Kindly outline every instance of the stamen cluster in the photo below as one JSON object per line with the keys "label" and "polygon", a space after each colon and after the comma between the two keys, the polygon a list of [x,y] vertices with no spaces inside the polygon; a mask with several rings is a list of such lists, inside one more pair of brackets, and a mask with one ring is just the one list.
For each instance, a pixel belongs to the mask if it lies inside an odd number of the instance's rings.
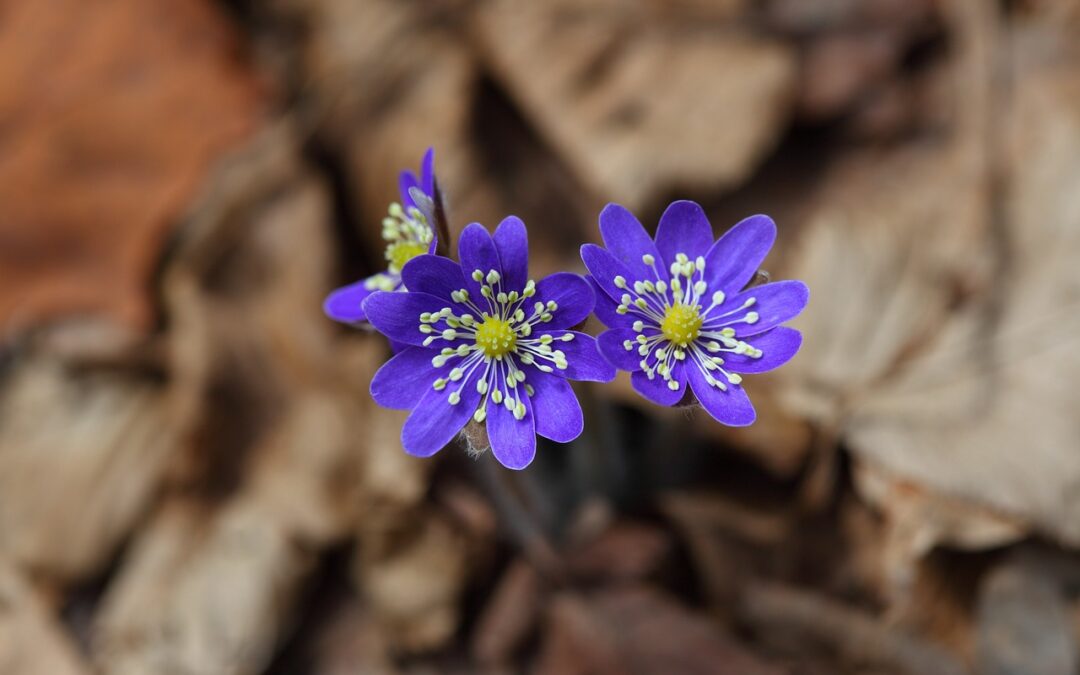
{"label": "stamen cluster", "polygon": [[[453,291],[451,297],[459,306],[463,305],[470,311],[457,314],[450,305],[435,313],[425,312],[420,315],[419,331],[427,336],[421,346],[429,346],[437,339],[457,345],[444,347],[432,360],[433,367],[441,368],[453,357],[463,357],[462,361],[450,371],[447,377],[436,379],[432,386],[437,391],[469,378],[476,371],[480,373],[475,385],[482,399],[472,418],[479,423],[486,419],[489,400],[496,405],[502,404],[520,421],[527,412],[522,396],[532,396],[536,391],[526,381],[528,377],[525,370],[517,365],[533,366],[542,373],[551,373],[556,369],[567,370],[566,353],[552,346],[557,343],[573,341],[575,334],[567,332],[557,337],[548,332],[532,338],[534,327],[550,322],[559,305],[553,300],[533,302],[527,314],[524,307],[536,293],[536,283],[529,279],[522,292],[502,290],[500,273],[493,269],[486,271],[478,269],[472,272],[473,281],[482,282],[481,290],[483,309],[475,304],[465,288]],[[448,395],[450,405],[457,405],[461,399],[459,387]]]}
{"label": "stamen cluster", "polygon": [[[635,281],[632,286],[619,274],[613,279],[615,287],[623,291],[616,312],[642,317],[631,324],[638,337],[623,341],[624,350],[637,352],[642,358],[638,365],[650,380],[659,375],[671,391],[678,391],[680,383],[673,375],[673,365],[688,358],[704,370],[703,376],[709,385],[726,391],[727,384],[741,384],[741,376],[724,370],[724,359],[716,354],[733,353],[761,359],[763,352],[744,341],[736,339],[734,325],[739,323],[754,324],[759,318],[757,312],[747,310],[756,303],[756,298],[750,296],[739,307],[723,312],[713,312],[723,305],[726,297],[722,290],[713,291],[710,304],[703,309],[704,296],[708,289],[705,279],[706,260],[701,255],[692,261],[685,253],[677,253],[675,262],[670,265],[670,284],[660,276],[654,255],[644,254],[641,261],[653,272],[653,278]],[[659,332],[646,330],[646,325],[659,327]]]}

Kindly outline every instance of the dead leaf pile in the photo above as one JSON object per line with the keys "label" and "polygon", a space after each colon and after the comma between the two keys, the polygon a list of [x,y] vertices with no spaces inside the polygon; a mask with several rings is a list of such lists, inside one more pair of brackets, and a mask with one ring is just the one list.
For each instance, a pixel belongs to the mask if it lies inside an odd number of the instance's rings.
{"label": "dead leaf pile", "polygon": [[[0,4],[0,322],[0,675],[500,674],[959,675],[963,673],[1070,675],[1080,662],[1080,461],[1074,380],[1080,379],[1080,52],[1077,2],[702,0],[513,3],[508,0],[62,1]],[[332,324],[319,309],[326,292],[383,264],[378,224],[397,193],[397,174],[432,146],[453,229],[517,214],[529,224],[533,276],[579,267],[577,245],[597,239],[596,212],[609,200],[629,205],[649,228],[673,196],[700,200],[719,233],[750,211],[777,215],[780,241],[766,268],[773,278],[801,278],[812,288],[800,356],[778,372],[747,382],[760,417],[749,429],[721,429],[699,411],[653,408],[620,383],[579,387],[587,432],[567,446],[544,442],[528,471],[515,473],[449,448],[431,461],[405,456],[398,440],[404,413],[377,408],[367,387],[389,350],[379,335]]]}

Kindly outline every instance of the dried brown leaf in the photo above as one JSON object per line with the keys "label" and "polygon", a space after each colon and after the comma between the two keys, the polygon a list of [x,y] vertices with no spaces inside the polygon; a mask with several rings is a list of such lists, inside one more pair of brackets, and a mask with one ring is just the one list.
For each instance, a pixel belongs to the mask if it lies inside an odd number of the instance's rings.
{"label": "dried brown leaf", "polygon": [[988,675],[1006,675],[1019,672],[1031,675],[1072,675],[1080,665],[1080,655],[1063,587],[1046,570],[1022,564],[1006,563],[989,574],[983,582],[977,610],[979,674]]}
{"label": "dried brown leaf", "polygon": [[[1007,265],[986,310],[960,313],[952,317],[930,349],[860,407],[850,425],[852,446],[894,472],[941,491],[977,501],[1002,512],[1028,519],[1038,528],[1070,543],[1080,542],[1080,507],[1075,487],[1080,479],[1080,465],[1068,450],[1080,442],[1080,434],[1073,416],[1074,381],[1080,373],[1076,320],[1080,285],[1075,259],[1080,251],[1080,166],[1075,159],[1080,153],[1080,58],[1024,67],[1018,72],[1009,129],[1012,150],[1007,203]],[[1053,43],[1040,42],[1040,52]]]}
{"label": "dried brown leaf", "polygon": [[297,396],[253,453],[257,460],[239,494],[223,507],[173,500],[141,534],[108,592],[97,628],[96,655],[108,672],[211,672],[244,675],[262,672],[286,629],[290,628],[295,597],[314,561],[315,552],[345,535],[351,527],[357,480],[348,420],[339,401],[324,393],[314,392]]}
{"label": "dried brown leaf", "polygon": [[96,630],[95,659],[105,672],[132,675],[152,672],[217,673],[224,675],[253,675],[262,671],[269,662],[281,633],[290,624],[289,613],[301,582],[313,563],[313,555],[299,547],[278,516],[254,501],[240,499],[218,512],[208,524],[199,523],[201,513],[186,515],[165,511],[152,523],[129,556],[114,587],[109,590]]}
{"label": "dried brown leaf", "polygon": [[781,43],[723,30],[723,23],[697,17],[684,21],[676,8],[654,13],[649,8],[610,1],[583,4],[572,2],[524,3],[499,0],[481,6],[475,26],[485,61],[532,122],[586,186],[602,197],[638,208],[673,188],[701,190],[737,185],[745,179],[774,144],[789,115],[795,65],[792,53]]}
{"label": "dried brown leaf", "polygon": [[473,657],[480,663],[491,664],[507,663],[513,654],[526,640],[538,621],[541,608],[543,584],[539,574],[528,562],[519,559],[511,563],[498,581],[491,598],[477,622],[473,635],[471,649]]}
{"label": "dried brown leaf", "polygon": [[137,539],[106,594],[105,608],[98,618],[94,655],[104,671],[112,673],[176,672],[251,675],[267,667],[285,631],[291,627],[295,600],[319,551],[352,532],[360,480],[359,443],[352,425],[363,423],[333,355],[333,324],[320,313],[320,301],[328,289],[329,211],[326,190],[300,165],[297,141],[284,123],[267,131],[223,166],[216,180],[197,202],[176,243],[173,258],[162,279],[170,322],[167,336],[175,417],[189,428],[185,498],[174,497]]}
{"label": "dried brown leaf", "polygon": [[942,541],[961,549],[980,550],[1004,545],[1018,540],[1026,534],[1028,527],[1022,520],[997,513],[970,501],[956,498],[924,488],[918,483],[901,480],[875,467],[871,462],[857,460],[854,469],[855,485],[861,496],[878,508],[884,517],[883,536],[879,553],[887,591],[892,594],[894,601],[903,602],[914,583],[917,562]]}
{"label": "dried brown leaf", "polygon": [[438,513],[422,513],[403,523],[399,538],[405,541],[383,542],[383,551],[361,546],[355,564],[355,578],[393,649],[406,651],[427,651],[444,645],[452,636],[460,619],[459,599],[466,579],[466,549],[464,539]]}
{"label": "dried brown leaf", "polygon": [[89,675],[90,669],[83,661],[74,643],[46,605],[26,580],[22,578],[7,561],[0,561],[0,673],[24,675]]}
{"label": "dried brown leaf", "polygon": [[314,647],[314,660],[313,675],[394,675],[399,672],[389,654],[389,647],[372,615],[358,604],[350,604],[332,617],[325,629],[321,631]]}
{"label": "dried brown leaf", "polygon": [[[383,265],[379,224],[390,202],[398,200],[398,171],[410,167],[415,170],[426,147],[435,146],[437,175],[448,202],[451,219],[460,227],[470,220],[489,220],[499,214],[489,207],[493,196],[483,177],[482,163],[472,137],[470,104],[475,94],[478,73],[469,50],[437,5],[379,0],[356,2],[349,0],[281,0],[277,4],[288,7],[290,21],[299,16],[308,29],[299,46],[300,65],[311,84],[311,98],[320,116],[320,136],[338,153],[350,178],[350,195],[367,226],[358,233],[369,246],[369,263]],[[366,39],[356,40],[356,27],[362,27]]]}
{"label": "dried brown leaf", "polygon": [[146,330],[154,316],[147,287],[167,236],[215,161],[230,147],[251,133],[261,113],[263,96],[254,73],[239,57],[237,36],[222,12],[206,0],[170,0],[159,3],[116,0],[90,5],[73,0],[47,3],[5,3],[0,31],[0,144],[0,310],[0,321],[10,330],[73,313],[99,314],[131,330]]}
{"label": "dried brown leaf", "polygon": [[567,553],[565,557],[568,572],[580,580],[613,583],[623,583],[643,580],[657,571],[673,548],[671,538],[662,530],[645,524],[625,521],[615,523],[595,538]]}
{"label": "dried brown leaf", "polygon": [[940,647],[917,636],[898,629],[872,615],[819,594],[777,584],[752,583],[743,587],[738,610],[741,621],[752,627],[765,643],[777,645],[797,645],[798,651],[805,652],[810,644],[825,646],[838,655],[849,668],[880,669],[912,675],[931,673],[938,675],[964,675],[968,672],[961,662]]}
{"label": "dried brown leaf", "polygon": [[[1074,381],[1080,372],[1076,321],[1080,282],[1074,261],[1080,250],[1080,163],[1080,61],[1065,29],[1037,19],[1016,22],[1013,35],[997,37],[993,10],[978,2],[957,4],[957,15],[971,27],[960,42],[968,47],[968,78],[991,90],[984,101],[970,103],[952,140],[940,149],[929,147],[862,165],[861,173],[845,173],[826,195],[794,275],[807,280],[814,296],[808,312],[795,323],[805,331],[805,347],[785,375],[799,382],[785,400],[840,432],[858,459],[915,488],[898,501],[894,491],[863,490],[899,524],[894,561],[912,560],[941,541],[968,547],[1000,544],[1033,527],[1067,543],[1080,542],[1079,462],[1069,452],[1080,440],[1073,413]],[[993,49],[1000,38],[1009,49]],[[911,569],[892,576],[909,578]]]}
{"label": "dried brown leaf", "polygon": [[127,371],[73,371],[62,361],[39,354],[20,359],[0,389],[0,553],[11,561],[44,575],[65,580],[84,579],[100,570],[149,507],[164,478],[169,460],[181,446],[179,426],[172,417],[166,390],[157,378]]}
{"label": "dried brown leaf", "polygon": [[763,661],[727,638],[707,619],[684,608],[658,592],[641,587],[603,592],[586,597],[564,594],[556,597],[550,607],[547,634],[536,672],[540,674],[577,675],[628,675],[632,673],[678,672],[687,675],[779,675],[789,671]]}

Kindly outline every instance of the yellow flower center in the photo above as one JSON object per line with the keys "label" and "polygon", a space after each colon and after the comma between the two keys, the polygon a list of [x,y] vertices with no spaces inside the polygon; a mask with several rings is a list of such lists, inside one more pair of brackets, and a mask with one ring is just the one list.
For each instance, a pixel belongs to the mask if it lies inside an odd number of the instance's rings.
{"label": "yellow flower center", "polygon": [[696,305],[686,305],[679,302],[667,309],[660,327],[665,338],[677,346],[685,347],[698,337],[703,320]]}
{"label": "yellow flower center", "polygon": [[389,266],[389,270],[398,274],[407,262],[417,256],[426,253],[428,249],[428,245],[417,241],[402,241],[388,246],[385,253]]}
{"label": "yellow flower center", "polygon": [[484,315],[484,321],[477,327],[475,341],[477,346],[481,348],[486,356],[493,358],[500,357],[515,350],[517,340],[517,336],[510,323],[496,317]]}

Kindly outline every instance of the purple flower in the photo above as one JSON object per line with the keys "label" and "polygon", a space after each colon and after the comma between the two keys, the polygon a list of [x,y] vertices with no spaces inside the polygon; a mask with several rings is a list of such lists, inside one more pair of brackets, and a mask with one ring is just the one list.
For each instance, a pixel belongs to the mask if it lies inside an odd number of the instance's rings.
{"label": "purple flower", "polygon": [[422,254],[434,252],[437,243],[434,222],[435,180],[433,168],[433,149],[429,148],[422,157],[420,178],[410,170],[402,171],[399,178],[400,203],[391,203],[387,216],[382,220],[382,236],[387,243],[385,254],[388,269],[370,277],[332,291],[323,303],[324,312],[331,318],[344,323],[355,324],[365,322],[366,317],[361,303],[375,291],[396,291],[402,289],[402,269],[408,261]]}
{"label": "purple flower", "polygon": [[493,454],[507,468],[522,469],[533,460],[537,434],[561,443],[575,439],[583,429],[582,411],[567,380],[611,381],[616,371],[600,354],[594,337],[569,329],[585,320],[594,309],[594,293],[585,278],[571,273],[556,273],[536,282],[528,279],[528,250],[526,229],[520,218],[506,217],[492,237],[482,225],[473,223],[462,232],[458,247],[461,263],[433,255],[420,255],[405,265],[402,275],[408,293],[374,292],[363,304],[371,325],[394,341],[408,345],[383,366],[372,379],[371,394],[384,407],[413,410],[402,429],[402,443],[409,454],[426,457],[440,450],[471,421],[485,424]]}
{"label": "purple flower", "polygon": [[756,413],[742,385],[741,373],[758,373],[773,369],[793,358],[803,340],[799,331],[779,325],[797,316],[808,302],[808,288],[800,281],[780,281],[746,289],[775,240],[776,228],[770,217],[759,215],[744,219],[714,243],[710,224],[699,204],[676,200],[662,215],[654,242],[630,211],[611,203],[600,214],[600,230],[607,249],[587,243],[580,251],[597,291],[596,314],[610,329],[597,338],[601,351],[617,368],[631,372],[632,385],[638,393],[657,404],[670,406],[683,402],[688,387],[707,412],[719,422],[733,426],[750,425]]}

